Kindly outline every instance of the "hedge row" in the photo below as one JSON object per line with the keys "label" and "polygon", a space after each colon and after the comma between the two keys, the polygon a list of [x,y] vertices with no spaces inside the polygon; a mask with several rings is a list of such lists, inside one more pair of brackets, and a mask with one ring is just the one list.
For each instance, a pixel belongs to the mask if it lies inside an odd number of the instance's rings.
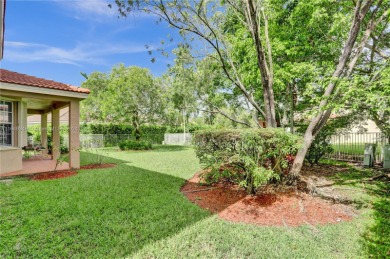
{"label": "hedge row", "polygon": [[[104,145],[108,147],[113,146],[117,146],[121,142],[127,140],[133,140],[135,139],[133,126],[128,124],[80,124],[80,134],[105,134]],[[141,127],[141,140],[149,142],[155,144],[161,144],[164,140],[164,133],[178,133],[183,132],[183,128],[177,128],[166,126],[145,125]],[[29,135],[32,135],[35,143],[40,143],[40,125],[29,125],[28,129]],[[68,135],[68,125],[63,124],[60,128],[61,141],[63,144],[63,136]],[[193,125],[186,128],[186,132],[190,131],[192,133],[201,128],[197,125]],[[48,136],[52,135],[51,134],[51,127],[48,127]]]}
{"label": "hedge row", "polygon": [[271,182],[279,181],[283,176],[288,174],[292,162],[296,153],[300,146],[301,138],[295,135],[286,132],[282,129],[246,129],[244,130],[208,130],[196,132],[194,136],[194,144],[196,148],[196,153],[203,167],[211,170],[204,177],[210,183],[221,180],[219,178],[224,178],[239,184],[246,189],[248,193],[255,193],[257,188],[262,185]]}
{"label": "hedge row", "polygon": [[[134,130],[133,126],[129,124],[80,124],[80,132],[83,134],[133,134]],[[183,133],[183,127],[175,127],[155,125],[145,125],[140,127],[141,129],[141,134],[146,135],[160,134],[169,133]],[[191,124],[186,128],[186,132],[192,133],[196,131],[201,129],[201,126]]]}

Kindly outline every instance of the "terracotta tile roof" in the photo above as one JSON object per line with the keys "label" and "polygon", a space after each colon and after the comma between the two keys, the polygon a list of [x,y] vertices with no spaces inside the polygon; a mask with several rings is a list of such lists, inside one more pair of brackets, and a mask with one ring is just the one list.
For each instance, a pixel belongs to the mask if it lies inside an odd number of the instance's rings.
{"label": "terracotta tile roof", "polygon": [[78,87],[54,81],[27,75],[3,69],[0,69],[0,82],[3,82],[28,86],[60,90],[65,91],[77,92],[82,93],[90,93],[89,89]]}

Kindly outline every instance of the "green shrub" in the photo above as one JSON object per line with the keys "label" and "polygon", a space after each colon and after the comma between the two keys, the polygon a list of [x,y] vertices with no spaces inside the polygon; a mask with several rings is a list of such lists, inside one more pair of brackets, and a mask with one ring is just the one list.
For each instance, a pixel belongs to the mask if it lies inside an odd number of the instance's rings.
{"label": "green shrub", "polygon": [[[248,193],[254,193],[258,187],[269,182],[280,180],[282,176],[288,174],[292,156],[295,155],[300,145],[300,137],[286,132],[281,129],[248,129],[244,130],[209,130],[196,132],[194,136],[194,144],[196,148],[196,153],[203,167],[211,169],[210,173],[205,175],[206,182],[210,182],[219,180],[223,175],[246,189]],[[224,170],[229,167],[228,171]]]}
{"label": "green shrub", "polygon": [[315,138],[310,147],[305,157],[305,158],[311,165],[318,164],[320,159],[324,156],[333,152],[333,148],[331,143],[330,142],[333,131],[330,131],[325,128],[318,133],[318,134]]}
{"label": "green shrub", "polygon": [[[41,133],[41,129],[40,125],[33,124],[35,125],[28,125],[28,134],[33,136],[33,139],[34,143],[40,143]],[[67,135],[69,130],[69,126],[67,125],[62,125],[64,124],[60,125],[60,135],[62,136]],[[47,135],[50,136],[52,130],[51,125],[52,124],[48,123],[47,128]]]}
{"label": "green shrub", "polygon": [[[69,153],[69,151],[68,147],[67,147],[63,144],[64,142],[64,138],[61,134],[60,136],[60,152],[61,154],[65,154]],[[47,138],[48,153],[51,154],[52,152],[52,136],[48,135]]]}
{"label": "green shrub", "polygon": [[224,165],[211,167],[209,171],[201,176],[204,180],[207,185],[210,185],[218,182],[223,181],[227,183],[239,183],[243,181],[245,175],[242,168],[236,165],[232,164],[226,164]]}
{"label": "green shrub", "polygon": [[[35,144],[40,143],[41,143],[41,129],[40,125],[29,125],[28,128],[28,136],[33,136],[33,140]],[[69,152],[68,148],[65,146],[64,141],[64,135],[68,134],[69,129],[68,125],[60,125],[60,152],[61,154],[65,154]],[[52,139],[51,135],[52,130],[50,124],[48,124],[47,131],[47,135],[48,153],[51,154],[52,152]]]}
{"label": "green shrub", "polygon": [[[84,134],[102,134],[110,136],[110,135],[113,137],[107,137],[104,144],[106,147],[113,146],[117,146],[118,140],[114,135],[118,135],[119,137],[127,135],[126,138],[135,138],[137,134],[132,125],[128,124],[113,124],[80,124],[80,131]],[[161,144],[164,140],[164,133],[168,131],[166,126],[152,125],[143,125],[139,128],[140,132],[141,139],[154,143],[159,143]]]}
{"label": "green shrub", "polygon": [[152,149],[152,145],[150,142],[144,141],[139,141],[127,140],[119,143],[119,148],[122,150],[148,150]]}

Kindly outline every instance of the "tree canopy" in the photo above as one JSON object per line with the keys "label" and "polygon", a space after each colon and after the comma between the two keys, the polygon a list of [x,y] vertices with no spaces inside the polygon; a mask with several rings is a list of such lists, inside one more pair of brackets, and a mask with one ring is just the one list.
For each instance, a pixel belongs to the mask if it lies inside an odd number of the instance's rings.
{"label": "tree canopy", "polygon": [[159,120],[162,108],[161,103],[161,87],[155,82],[153,77],[148,69],[133,66],[127,67],[121,64],[112,69],[110,73],[105,74],[97,72],[91,74],[83,85],[91,89],[91,95],[84,104],[85,118],[97,119],[104,122],[108,122],[131,123],[135,130],[136,139],[140,139],[140,125],[147,123],[155,123]]}
{"label": "tree canopy", "polygon": [[[192,0],[115,0],[120,15],[125,16],[135,10],[146,12],[179,31],[187,47],[178,49],[178,56],[184,57],[185,61],[178,59],[170,72],[171,77],[168,81],[173,85],[173,108],[182,110],[184,117],[197,109],[213,114],[217,113],[237,124],[253,127],[265,127],[289,126],[293,131],[296,114],[308,124],[304,137],[305,141],[294,162],[292,173],[292,181],[299,174],[306,152],[315,138],[328,121],[332,113],[347,109],[363,110],[385,131],[388,124],[388,100],[382,96],[387,96],[389,45],[389,22],[390,0],[359,0],[355,1],[313,0],[304,1],[292,0],[234,0],[214,1]],[[245,118],[237,118],[238,110],[245,110]],[[253,119],[248,122],[248,115]]]}

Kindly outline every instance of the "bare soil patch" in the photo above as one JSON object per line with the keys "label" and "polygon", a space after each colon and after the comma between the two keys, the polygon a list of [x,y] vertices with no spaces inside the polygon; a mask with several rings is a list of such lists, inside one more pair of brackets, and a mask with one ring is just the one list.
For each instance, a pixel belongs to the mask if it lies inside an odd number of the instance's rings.
{"label": "bare soil patch", "polygon": [[200,180],[198,173],[194,177],[187,181],[180,191],[192,202],[205,209],[218,214],[219,217],[226,220],[236,222],[241,222],[258,225],[275,226],[297,226],[306,224],[311,225],[321,225],[333,223],[337,223],[351,220],[357,215],[353,208],[346,205],[333,203],[318,197],[314,197],[306,193],[298,191],[285,191],[265,190],[254,196],[245,194],[247,193],[236,185],[219,183],[212,186],[206,186],[199,182]]}
{"label": "bare soil patch", "polygon": [[199,185],[198,183],[191,182],[187,182],[182,188],[181,190],[190,201],[214,213],[218,213],[221,212],[231,205],[236,203],[246,197],[247,195],[245,191],[239,189],[235,186],[222,185],[222,184],[211,186],[213,187]]}
{"label": "bare soil patch", "polygon": [[49,172],[36,174],[29,177],[32,180],[49,180],[53,179],[64,178],[72,176],[77,175],[77,172],[72,170],[61,170],[63,171]]}
{"label": "bare soil patch", "polygon": [[80,170],[81,169],[96,169],[109,168],[114,167],[117,165],[113,163],[106,163],[104,164],[93,164],[81,166]]}
{"label": "bare soil patch", "polygon": [[324,177],[328,177],[333,176],[339,173],[347,173],[351,170],[348,167],[344,166],[335,165],[323,164],[310,166],[305,164],[302,169],[302,176],[311,176]]}
{"label": "bare soil patch", "polygon": [[[30,180],[48,180],[62,178],[70,177],[78,174],[75,170],[58,170],[60,171],[50,172],[40,173],[29,176]],[[80,169],[88,170],[91,169],[98,169],[115,167],[117,165],[112,163],[108,163],[106,164],[92,164],[83,166],[82,165]]]}

